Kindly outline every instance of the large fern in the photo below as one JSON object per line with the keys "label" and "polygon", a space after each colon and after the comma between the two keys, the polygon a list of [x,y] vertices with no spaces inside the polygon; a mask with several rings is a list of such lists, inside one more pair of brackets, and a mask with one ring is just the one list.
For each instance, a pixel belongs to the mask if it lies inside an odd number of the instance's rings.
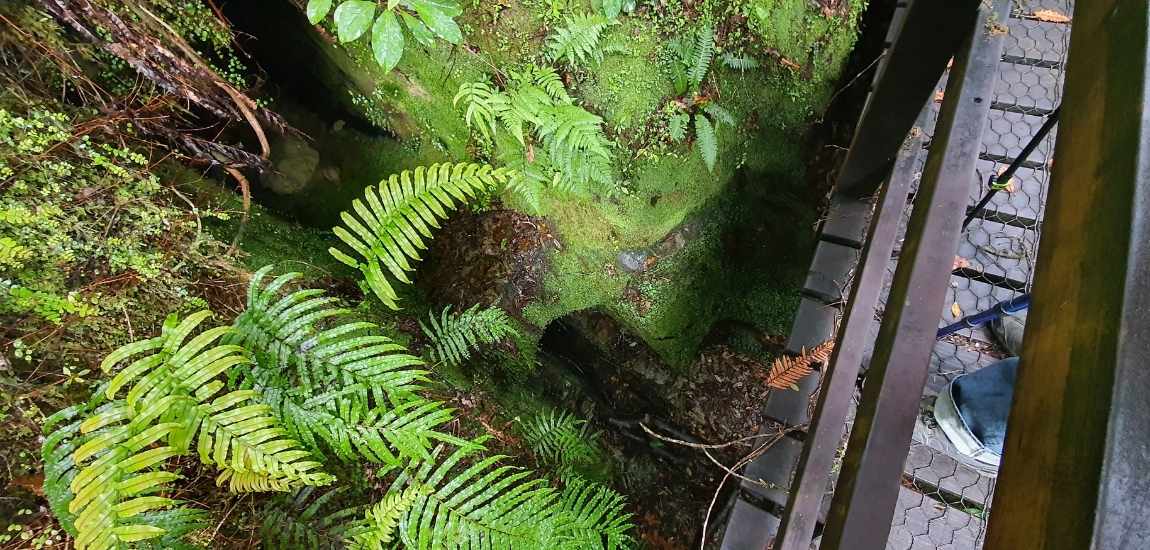
{"label": "large fern", "polygon": [[[241,347],[217,343],[231,328],[219,327],[196,333],[196,329],[210,314],[204,310],[181,321],[171,316],[164,324],[160,336],[121,347],[107,356],[100,367],[106,373],[117,371],[88,405],[60,412],[47,426],[86,415],[84,420],[65,423],[46,438],[43,446],[46,465],[45,487],[56,510],[66,509],[61,522],[71,525],[79,549],[109,549],[189,530],[198,517],[192,512],[160,512],[181,504],[162,495],[179,476],[162,468],[169,458],[192,452],[193,443],[202,463],[220,467],[220,481],[254,477],[262,478],[261,489],[284,490],[294,486],[327,484],[333,480],[278,424],[252,390],[226,391],[221,375],[249,360]],[[232,484],[235,491],[252,487]]]}
{"label": "large fern", "polygon": [[506,457],[495,456],[479,459],[473,449],[460,449],[440,460],[441,450],[436,450],[434,462],[412,463],[393,483],[386,498],[372,509],[356,529],[354,541],[359,548],[382,548],[399,540],[403,546],[417,548],[549,548],[568,549],[621,548],[629,544],[629,516],[623,510],[623,499],[611,490],[576,481],[559,493],[525,470],[499,464]]}
{"label": "large fern", "polygon": [[604,16],[589,14],[577,14],[566,18],[565,26],[558,29],[547,39],[547,54],[548,60],[553,62],[565,60],[568,66],[575,66],[581,63],[593,62],[598,63],[602,61],[603,52],[599,45],[603,31],[612,23]]}
{"label": "large fern", "polygon": [[420,325],[424,333],[431,341],[429,355],[432,361],[443,362],[457,365],[469,358],[473,349],[477,349],[482,346],[496,343],[517,332],[510,319],[502,309],[497,307],[480,308],[478,304],[460,313],[452,313],[449,306],[444,308],[438,318],[431,312],[427,324],[420,320]]}
{"label": "large fern", "polygon": [[300,276],[296,273],[286,273],[266,282],[272,268],[266,267],[254,274],[249,286],[248,308],[235,320],[234,342],[252,350],[255,361],[240,370],[243,385],[258,388],[290,434],[318,455],[332,455],[347,461],[362,459],[395,467],[401,466],[405,458],[427,458],[433,445],[444,442],[465,446],[469,443],[437,429],[455,418],[451,409],[415,394],[427,377],[423,362],[390,339],[379,334],[372,323],[344,321],[347,313],[316,289],[285,291],[285,287]]}
{"label": "large fern", "polygon": [[335,233],[360,259],[334,247],[328,250],[336,259],[360,271],[372,292],[391,309],[398,310],[398,298],[390,279],[411,283],[407,273],[415,270],[410,262],[422,259],[419,251],[426,248],[425,240],[432,239],[432,228],[439,228],[439,220],[446,218],[450,210],[506,183],[510,175],[506,169],[495,169],[490,166],[466,163],[455,164],[445,163],[392,175],[377,187],[367,186],[363,198],[352,201],[352,211],[340,213],[344,225],[334,228]]}

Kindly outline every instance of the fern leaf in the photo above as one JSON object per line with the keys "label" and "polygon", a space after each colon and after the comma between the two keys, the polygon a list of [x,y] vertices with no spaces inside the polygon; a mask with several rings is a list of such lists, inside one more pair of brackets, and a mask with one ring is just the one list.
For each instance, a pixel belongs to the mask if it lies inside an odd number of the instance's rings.
{"label": "fern leaf", "polygon": [[[286,437],[286,433],[270,413],[270,407],[257,401],[257,392],[250,390],[237,390],[221,394],[224,384],[218,377],[233,367],[250,362],[240,346],[215,343],[232,329],[228,327],[216,327],[192,336],[193,331],[210,315],[205,311],[191,315],[182,322],[165,327],[160,338],[126,346],[109,355],[101,366],[106,373],[132,356],[153,352],[131,362],[113,377],[103,394],[110,399],[115,398],[119,390],[130,386],[121,406],[89,418],[81,427],[81,431],[104,427],[124,418],[133,429],[159,421],[175,426],[165,434],[174,452],[183,453],[195,439],[201,461],[241,473],[263,474],[286,486],[327,484],[333,481],[297,442]],[[76,451],[78,461],[84,446]]]}
{"label": "fern leaf", "polygon": [[364,200],[355,199],[352,211],[340,214],[344,225],[334,228],[335,235],[362,259],[358,260],[342,250],[333,248],[328,251],[340,261],[361,271],[369,288],[389,309],[398,310],[398,297],[389,279],[410,283],[407,273],[415,271],[410,262],[422,259],[419,251],[426,248],[425,240],[432,238],[431,229],[440,227],[438,221],[447,217],[447,212],[483,193],[505,184],[510,176],[506,170],[483,165],[465,163],[455,164],[445,163],[402,172],[379,184],[379,189],[369,186],[365,192]]}
{"label": "fern leaf", "polygon": [[687,128],[690,123],[690,116],[682,112],[676,112],[670,115],[668,126],[668,133],[673,142],[681,142],[686,138]]}
{"label": "fern leaf", "polygon": [[[242,368],[244,383],[260,389],[262,399],[278,417],[289,435],[322,457],[330,453],[343,460],[365,459],[395,467],[401,466],[404,458],[425,458],[436,443],[464,445],[468,442],[437,430],[453,418],[452,411],[435,402],[415,396],[427,376],[421,359],[406,353],[406,349],[375,332],[375,324],[343,321],[346,311],[335,307],[317,290],[284,291],[284,287],[300,276],[296,273],[283,274],[266,283],[271,268],[263,268],[252,277],[247,310],[235,321],[233,341],[255,351],[256,362]],[[264,483],[259,478],[250,478],[251,483]],[[332,324],[329,328],[320,327],[319,322]]]}
{"label": "fern leaf", "polygon": [[748,56],[738,56],[728,52],[721,55],[720,59],[724,66],[735,70],[744,71],[754,69],[760,67],[760,63],[752,57]]}
{"label": "fern leaf", "polygon": [[694,117],[696,132],[696,138],[700,152],[709,171],[713,172],[717,162],[718,152],[718,145],[717,138],[714,127],[709,119],[703,113],[696,113]]}
{"label": "fern leaf", "polygon": [[494,134],[497,128],[496,121],[502,117],[510,105],[507,96],[493,88],[485,82],[468,82],[462,84],[458,92],[453,99],[453,105],[458,108],[462,101],[465,105],[465,121],[469,128],[477,129],[487,142],[491,142],[494,138]]}
{"label": "fern leaf", "polygon": [[335,550],[343,547],[342,541],[348,535],[349,527],[348,520],[360,514],[361,506],[338,507],[346,488],[339,488],[319,493],[312,487],[305,487],[290,495],[284,495],[270,501],[261,513],[263,520],[260,529],[262,547],[272,550],[292,550],[302,548],[321,550]]}
{"label": "fern leaf", "polygon": [[736,126],[736,120],[733,114],[728,110],[713,102],[708,102],[703,106],[703,110],[717,122],[732,126]]}
{"label": "fern leaf", "polygon": [[525,423],[523,427],[524,437],[533,451],[544,463],[559,467],[561,472],[569,470],[571,466],[589,462],[599,453],[593,441],[596,436],[589,428],[585,422],[566,412],[558,413],[553,410],[546,413],[541,413]]}
{"label": "fern leaf", "polygon": [[413,488],[416,495],[410,505],[402,512],[396,529],[404,545],[425,548],[461,548],[465,547],[496,548],[548,548],[549,528],[554,516],[555,493],[540,480],[531,478],[531,472],[497,464],[505,457],[493,456],[464,465],[464,461],[474,453],[473,449],[464,448],[455,451],[445,459],[416,463],[397,479],[390,492]]}
{"label": "fern leaf", "polygon": [[631,514],[625,512],[625,498],[612,489],[577,478],[568,478],[564,488],[558,498],[556,509],[556,548],[572,549],[601,548],[607,550],[631,548],[635,540],[629,535]]}
{"label": "fern leaf", "polygon": [[558,29],[549,37],[547,45],[547,54],[548,60],[553,62],[565,60],[567,65],[574,66],[583,63],[593,62],[598,63],[602,61],[602,53],[599,44],[603,31],[610,25],[610,21],[603,16],[590,14],[579,14],[567,18],[564,27]]}
{"label": "fern leaf", "polygon": [[482,346],[496,343],[516,332],[509,318],[503,310],[497,307],[490,307],[481,309],[476,305],[460,313],[450,313],[450,306],[444,308],[438,321],[433,313],[426,324],[420,319],[420,325],[425,335],[431,340],[430,357],[434,361],[457,365],[469,358],[472,351]]}
{"label": "fern leaf", "polygon": [[770,387],[778,389],[789,389],[802,379],[813,372],[813,365],[818,363],[827,364],[834,347],[834,341],[827,341],[809,351],[803,349],[798,356],[783,356],[778,358],[773,362],[772,367],[767,377],[767,383]]}
{"label": "fern leaf", "polygon": [[413,485],[403,490],[390,492],[378,503],[369,508],[362,523],[352,528],[347,540],[349,548],[354,549],[372,550],[383,549],[385,544],[393,543],[401,516],[410,509],[417,496],[417,488]]}
{"label": "fern leaf", "polygon": [[696,40],[692,53],[693,55],[688,72],[689,79],[694,89],[699,89],[707,73],[714,54],[714,28],[712,22],[708,22],[697,31]]}

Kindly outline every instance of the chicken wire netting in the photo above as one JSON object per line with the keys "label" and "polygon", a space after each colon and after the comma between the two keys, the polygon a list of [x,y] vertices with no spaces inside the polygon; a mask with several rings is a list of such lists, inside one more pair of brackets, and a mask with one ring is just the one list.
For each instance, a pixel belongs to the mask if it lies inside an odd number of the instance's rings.
{"label": "chicken wire netting", "polygon": [[[995,32],[1006,32],[1003,62],[998,67],[995,87],[975,179],[971,185],[969,207],[973,207],[987,190],[988,177],[1001,173],[1018,155],[1060,103],[1073,2],[1066,0],[1015,2],[1011,16]],[[1010,182],[998,182],[1002,188],[965,230],[961,238],[940,327],[1030,291],[1054,152],[1055,129],[1032,151]],[[925,444],[914,442],[904,465],[904,476],[887,548],[894,550],[953,549],[976,549],[982,546],[995,482]],[[929,400],[957,376],[982,368],[1011,354],[985,327],[962,330],[938,342],[934,348],[924,398]],[[929,136],[941,98],[941,84],[924,131]],[[887,278],[892,278],[895,263],[892,259]]]}

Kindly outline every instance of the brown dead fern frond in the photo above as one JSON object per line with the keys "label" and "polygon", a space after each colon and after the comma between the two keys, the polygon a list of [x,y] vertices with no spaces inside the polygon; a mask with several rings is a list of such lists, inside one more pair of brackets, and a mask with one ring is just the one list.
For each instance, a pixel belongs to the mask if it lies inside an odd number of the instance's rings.
{"label": "brown dead fern frond", "polygon": [[772,367],[767,377],[768,386],[778,389],[790,389],[802,379],[813,372],[813,365],[818,363],[825,364],[829,362],[830,356],[834,348],[834,340],[829,340],[808,351],[804,348],[799,355],[795,356],[786,355],[778,358],[773,362]]}

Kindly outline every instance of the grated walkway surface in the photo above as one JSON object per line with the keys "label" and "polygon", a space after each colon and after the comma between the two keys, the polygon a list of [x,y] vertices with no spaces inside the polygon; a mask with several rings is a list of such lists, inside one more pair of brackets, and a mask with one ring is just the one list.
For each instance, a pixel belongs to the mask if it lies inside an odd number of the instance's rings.
{"label": "grated walkway surface", "polygon": [[[1016,174],[1006,192],[1000,192],[966,230],[960,241],[947,302],[939,318],[940,327],[1028,291],[1032,282],[1057,131],[1057,126]],[[971,182],[969,207],[973,207],[986,189],[987,177],[1002,171],[1016,157],[1060,101],[1070,33],[1070,23],[1041,20],[1042,9],[1070,16],[1073,12],[1073,0],[1018,1],[1005,24],[1007,35],[1003,61],[999,67],[987,128],[982,137],[983,151],[977,166],[977,180]],[[985,532],[985,519],[993,493],[994,480],[979,474],[931,448],[915,442],[904,466],[904,484],[894,518],[888,550],[946,549],[965,550],[981,548]],[[958,375],[975,371],[1009,355],[985,327],[964,330],[937,343],[932,354],[926,395],[934,395]],[[930,128],[938,112],[938,103],[932,104]]]}

